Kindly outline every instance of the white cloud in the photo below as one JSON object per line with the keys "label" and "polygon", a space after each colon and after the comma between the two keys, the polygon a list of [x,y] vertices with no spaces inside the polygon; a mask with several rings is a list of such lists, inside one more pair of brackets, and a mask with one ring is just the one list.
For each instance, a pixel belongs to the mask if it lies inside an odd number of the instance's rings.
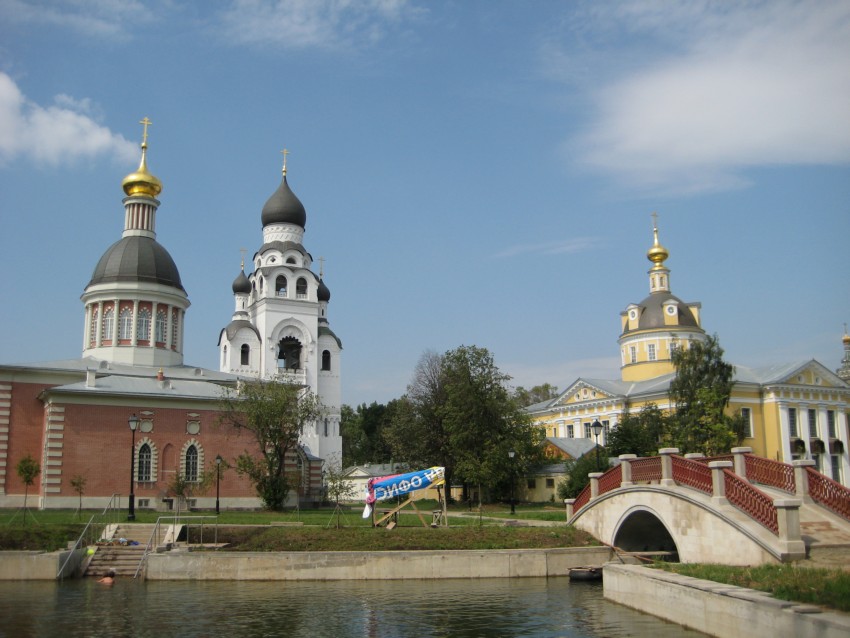
{"label": "white cloud", "polygon": [[626,44],[620,55],[637,60],[603,76],[601,86],[592,91],[595,113],[585,134],[569,142],[569,152],[584,164],[613,175],[629,185],[653,191],[692,192],[733,188],[746,183],[746,168],[758,166],[821,164],[844,164],[850,162],[850,3],[842,1],[800,2],[775,0],[741,4],[683,3],[678,10],[668,11],[670,3],[632,3],[609,6],[611,16],[598,12],[588,19],[618,21],[619,31],[610,24],[595,26]]}
{"label": "white cloud", "polygon": [[230,7],[219,15],[221,26],[228,40],[241,44],[273,45],[289,49],[312,48],[322,48],[331,49],[355,45],[365,41],[371,43],[382,39],[386,27],[405,18],[419,13],[408,0],[233,0]]}
{"label": "white cloud", "polygon": [[0,0],[0,17],[9,24],[28,24],[53,26],[88,36],[113,38],[126,35],[128,25],[136,25],[153,20],[157,14],[157,10],[136,0]]}
{"label": "white cloud", "polygon": [[12,79],[7,75],[0,72],[0,164],[19,158],[26,158],[41,164],[54,165],[88,157],[112,155],[124,161],[138,159],[138,146],[99,124],[83,111],[93,108],[89,99],[77,100],[65,95],[57,96],[57,104],[44,107],[29,102]]}
{"label": "white cloud", "polygon": [[513,257],[526,254],[551,255],[557,254],[585,252],[598,246],[598,242],[595,238],[579,237],[565,240],[544,242],[535,244],[521,244],[512,246],[505,249],[495,255],[496,258],[500,258]]}

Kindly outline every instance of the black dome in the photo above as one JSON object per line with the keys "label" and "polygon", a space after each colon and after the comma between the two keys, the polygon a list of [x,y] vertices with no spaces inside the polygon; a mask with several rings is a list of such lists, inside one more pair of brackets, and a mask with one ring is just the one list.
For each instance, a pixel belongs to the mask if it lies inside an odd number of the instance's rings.
{"label": "black dome", "polygon": [[297,225],[304,229],[306,222],[306,212],[303,205],[289,187],[285,175],[278,189],[272,194],[263,207],[261,219],[263,227],[273,224],[287,223]]}
{"label": "black dome", "polygon": [[319,279],[318,291],[317,292],[318,300],[324,302],[329,302],[331,295],[330,291],[324,283],[322,279]]}
{"label": "black dome", "polygon": [[242,293],[243,294],[248,294],[251,292],[252,288],[251,284],[243,269],[234,281],[232,285],[232,290],[234,294]]}
{"label": "black dome", "polygon": [[167,250],[150,237],[140,236],[127,236],[113,244],[103,255],[95,268],[88,286],[104,283],[124,281],[134,281],[156,283],[176,288],[184,291],[177,266]]}

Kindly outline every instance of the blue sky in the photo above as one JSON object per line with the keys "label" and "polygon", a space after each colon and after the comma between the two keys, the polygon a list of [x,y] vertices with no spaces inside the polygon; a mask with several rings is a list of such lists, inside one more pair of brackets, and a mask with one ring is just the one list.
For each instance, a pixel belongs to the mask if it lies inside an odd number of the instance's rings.
{"label": "blue sky", "polygon": [[647,295],[652,211],[658,211],[661,242],[670,250],[671,289],[682,300],[702,302],[703,328],[718,335],[730,361],[747,367],[814,358],[833,370],[839,366],[844,322],[850,322],[850,3],[836,2],[551,2],[355,0],[222,0],[204,3],[119,0],[0,1],[0,264],[4,273],[0,357],[4,363],[79,357],[84,313],[79,298],[100,256],[123,231],[121,179],[138,166],[141,118],[150,117],[148,167],[164,183],[157,223],[158,240],[175,257],[192,304],[187,314],[186,363],[216,368],[218,334],[233,314],[231,283],[239,271],[240,247],[252,254],[261,244],[260,210],[280,181],[281,149],[288,148],[288,182],[308,210],[305,245],[316,260],[324,256],[331,326],[343,341],[343,402],[387,402],[403,393],[421,353],[471,345],[486,347],[517,386],[549,382],[563,389],[579,376],[619,378],[619,313]]}

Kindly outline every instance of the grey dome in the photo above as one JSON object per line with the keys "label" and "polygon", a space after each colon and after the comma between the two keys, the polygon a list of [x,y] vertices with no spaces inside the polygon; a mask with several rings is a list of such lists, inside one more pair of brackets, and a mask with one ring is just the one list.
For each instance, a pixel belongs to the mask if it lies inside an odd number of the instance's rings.
{"label": "grey dome", "polygon": [[127,236],[110,246],[100,259],[95,268],[88,286],[104,283],[137,281],[155,283],[173,287],[184,292],[177,266],[167,250],[150,237],[140,236]]}
{"label": "grey dome", "polygon": [[252,288],[251,284],[243,269],[234,281],[232,285],[232,290],[234,294],[248,294],[251,292]]}
{"label": "grey dome", "polygon": [[303,205],[289,187],[285,175],[279,187],[266,202],[262,210],[261,220],[263,227],[274,224],[286,223],[296,225],[304,228],[306,224],[306,212]]}
{"label": "grey dome", "polygon": [[637,328],[633,330],[625,329],[623,334],[640,330],[670,328],[670,325],[665,324],[664,311],[664,304],[672,301],[677,305],[678,326],[702,330],[688,305],[675,296],[667,292],[655,292],[636,305],[640,308],[640,316]]}

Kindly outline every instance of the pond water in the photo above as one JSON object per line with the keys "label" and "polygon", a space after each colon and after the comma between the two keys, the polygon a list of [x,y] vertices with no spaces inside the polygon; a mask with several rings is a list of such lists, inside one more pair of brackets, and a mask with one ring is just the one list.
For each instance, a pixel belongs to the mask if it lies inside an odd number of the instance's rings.
{"label": "pond water", "polygon": [[579,638],[641,636],[657,638],[703,635],[603,599],[599,583],[572,583],[566,578],[526,578],[434,581],[239,582],[149,582],[118,579],[113,586],[100,585],[92,579],[40,582],[0,582],[0,633],[2,637],[58,636],[62,638],[111,636],[164,638],[171,637],[253,636],[320,637],[446,637],[477,638],[519,636]]}

